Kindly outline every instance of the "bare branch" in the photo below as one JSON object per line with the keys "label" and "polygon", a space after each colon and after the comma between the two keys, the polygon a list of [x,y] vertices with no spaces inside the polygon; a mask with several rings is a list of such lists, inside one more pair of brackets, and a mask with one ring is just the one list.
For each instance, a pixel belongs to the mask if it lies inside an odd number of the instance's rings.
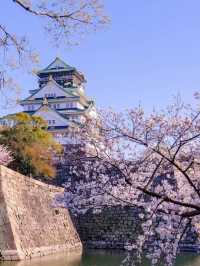
{"label": "bare branch", "polygon": [[63,14],[59,14],[51,11],[45,12],[37,11],[33,9],[29,6],[24,4],[22,1],[18,0],[13,0],[13,2],[17,4],[26,11],[34,15],[43,17],[47,17],[54,20],[59,21],[59,19],[64,19],[62,18],[74,20],[79,22],[87,24],[91,24],[92,23],[86,20],[75,18],[74,15],[78,13],[82,10],[87,7],[87,4],[82,5],[80,9],[77,10],[70,13]]}

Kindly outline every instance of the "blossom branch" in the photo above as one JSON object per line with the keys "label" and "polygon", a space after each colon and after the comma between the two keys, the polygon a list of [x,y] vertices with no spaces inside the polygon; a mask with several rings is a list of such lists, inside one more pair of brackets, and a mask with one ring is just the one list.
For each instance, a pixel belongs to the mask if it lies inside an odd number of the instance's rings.
{"label": "blossom branch", "polygon": [[87,4],[82,5],[79,9],[70,13],[63,14],[59,14],[51,11],[45,12],[37,11],[31,8],[31,6],[29,6],[23,3],[23,1],[17,0],[13,0],[14,4],[15,3],[24,9],[24,10],[37,16],[47,17],[57,21],[59,21],[59,19],[64,19],[62,18],[74,20],[83,23],[89,24],[92,23],[87,20],[80,19],[73,17],[75,14],[79,13],[79,12],[87,7]]}

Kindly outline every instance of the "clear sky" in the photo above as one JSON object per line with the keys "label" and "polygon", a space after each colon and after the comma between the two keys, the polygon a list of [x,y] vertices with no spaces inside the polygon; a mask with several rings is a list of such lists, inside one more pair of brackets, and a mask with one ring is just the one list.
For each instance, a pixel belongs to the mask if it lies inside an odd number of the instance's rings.
{"label": "clear sky", "polygon": [[[163,107],[172,101],[172,95],[180,93],[185,102],[192,103],[193,92],[200,90],[200,0],[169,0],[165,1],[159,0],[128,0],[124,1],[110,0],[105,1],[106,13],[111,16],[112,22],[107,29],[88,36],[79,46],[70,48],[60,49],[53,48],[50,42],[45,37],[41,27],[41,22],[21,10],[10,1],[2,1],[0,12],[0,22],[8,24],[11,31],[16,31],[19,35],[25,32],[28,36],[32,47],[38,50],[41,56],[41,68],[45,67],[58,55],[69,64],[76,67],[85,74],[87,81],[87,94],[95,99],[98,107],[106,107],[111,106],[118,110],[129,107],[133,107],[141,103],[148,112],[154,107]],[[36,77],[29,75],[23,71],[15,77],[21,85],[23,90],[23,96],[28,95],[28,90],[37,87]]]}

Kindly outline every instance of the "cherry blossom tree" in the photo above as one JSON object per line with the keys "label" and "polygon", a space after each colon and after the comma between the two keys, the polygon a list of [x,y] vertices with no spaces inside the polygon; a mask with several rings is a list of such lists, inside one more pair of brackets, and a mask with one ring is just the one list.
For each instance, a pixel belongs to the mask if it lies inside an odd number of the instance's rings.
{"label": "cherry blossom tree", "polygon": [[85,124],[72,130],[71,134],[76,134],[78,146],[68,151],[65,157],[65,163],[70,168],[69,181],[65,184],[64,204],[75,213],[84,213],[91,207],[100,212],[102,207],[118,204],[141,208],[139,229],[141,233],[133,243],[127,239],[126,247],[129,251],[129,255],[124,262],[124,265],[140,265],[143,251],[151,261],[153,265],[159,265],[161,258],[165,265],[173,265],[181,242],[190,227],[198,232],[200,221],[200,170],[200,109],[185,104],[179,99],[162,111],[146,115],[140,106],[122,113],[116,113],[111,110],[99,112],[98,119],[88,118]]}
{"label": "cherry blossom tree", "polygon": [[7,165],[12,161],[12,157],[10,152],[5,146],[1,145],[0,146],[0,165]]}

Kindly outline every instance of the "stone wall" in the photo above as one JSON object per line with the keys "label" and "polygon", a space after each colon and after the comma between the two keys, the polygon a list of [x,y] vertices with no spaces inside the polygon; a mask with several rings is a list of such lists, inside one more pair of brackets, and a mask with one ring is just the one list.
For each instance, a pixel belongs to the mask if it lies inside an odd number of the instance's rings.
{"label": "stone wall", "polygon": [[77,230],[83,243],[89,248],[118,249],[124,249],[125,245],[127,244],[127,240],[134,240],[139,229],[140,224],[138,215],[141,210],[136,208],[128,207],[115,206],[111,207],[104,207],[101,212],[94,212],[91,210],[89,210],[85,213],[73,218],[76,225]]}
{"label": "stone wall", "polygon": [[56,195],[62,193],[62,189],[37,181],[29,177],[26,177],[3,166],[0,166],[0,255],[2,260],[20,260],[33,257],[42,256],[65,250],[69,251],[74,250],[81,252],[82,248],[82,245],[77,232],[72,223],[68,210],[61,208],[55,208],[53,203]]}
{"label": "stone wall", "polygon": [[[124,249],[128,241],[132,242],[136,238],[136,234],[140,233],[140,223],[139,214],[142,208],[130,207],[112,206],[114,207],[104,207],[100,213],[96,213],[90,210],[85,213],[73,218],[76,225],[77,230],[83,243],[87,248],[104,249]],[[184,240],[180,245],[180,249],[183,251],[200,251],[200,246],[199,242],[197,239],[197,233],[193,232],[193,230],[188,230],[187,234]]]}

